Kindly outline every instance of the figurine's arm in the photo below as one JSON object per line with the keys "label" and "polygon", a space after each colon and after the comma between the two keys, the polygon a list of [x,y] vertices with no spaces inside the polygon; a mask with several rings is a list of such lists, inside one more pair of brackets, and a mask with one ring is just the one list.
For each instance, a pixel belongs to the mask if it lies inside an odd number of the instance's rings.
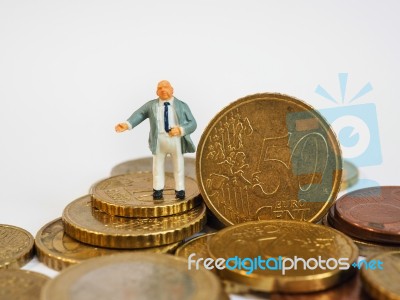
{"label": "figurine's arm", "polygon": [[151,107],[150,102],[148,102],[145,104],[137,110],[128,118],[126,122],[118,123],[115,127],[115,131],[117,132],[121,132],[132,129],[146,119],[149,115],[149,110]]}
{"label": "figurine's arm", "polygon": [[194,117],[191,112],[190,108],[189,107],[186,103],[183,103],[184,107],[183,111],[184,113],[184,120],[180,122],[182,123],[180,124],[181,130],[181,135],[188,135],[192,133],[196,130],[197,126],[197,123]]}

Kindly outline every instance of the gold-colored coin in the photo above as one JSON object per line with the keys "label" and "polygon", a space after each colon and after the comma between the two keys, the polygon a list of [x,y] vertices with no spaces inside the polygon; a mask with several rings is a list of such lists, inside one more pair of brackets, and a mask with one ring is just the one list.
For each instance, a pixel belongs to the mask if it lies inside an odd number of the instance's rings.
{"label": "gold-colored coin", "polygon": [[213,300],[228,299],[224,293],[217,277],[213,274],[205,270],[193,271],[188,270],[187,264],[184,260],[170,255],[139,253],[121,254],[95,258],[69,268],[64,271],[45,286],[41,296],[41,300],[107,300],[111,299],[116,300],[129,299],[152,300],[156,299],[171,300]]}
{"label": "gold-colored coin", "polygon": [[58,218],[42,227],[37,233],[35,241],[37,255],[39,260],[49,267],[58,271],[62,270],[71,265],[79,263],[90,258],[101,256],[114,254],[123,252],[142,251],[158,253],[172,253],[179,246],[179,242],[163,246],[140,249],[118,249],[95,247],[79,242],[65,234],[64,227],[61,218]]}
{"label": "gold-colored coin", "polygon": [[358,249],[350,238],[339,232],[327,227],[306,222],[294,221],[253,221],[228,227],[216,233],[209,242],[209,249],[211,256],[214,260],[221,258],[225,259],[226,268],[218,269],[219,275],[226,279],[248,285],[254,290],[269,292],[277,292],[296,293],[317,291],[327,289],[344,281],[354,274],[356,270],[350,265],[358,259]]}
{"label": "gold-colored coin", "polygon": [[0,269],[5,268],[19,268],[26,264],[27,262],[31,260],[34,254],[34,239],[32,235],[27,231],[21,228],[14,226],[10,225],[0,224]]}
{"label": "gold-colored coin", "polygon": [[76,200],[67,205],[63,212],[62,218],[66,233],[73,238],[85,243],[101,247],[116,248],[146,248],[175,243],[184,239],[201,230],[206,223],[205,206],[206,205],[202,204],[186,212],[179,214],[170,216],[153,218],[129,218],[112,216],[92,207],[91,202],[91,197],[87,195]]}
{"label": "gold-colored coin", "polygon": [[42,274],[35,272],[23,270],[13,269],[8,269],[4,270],[0,270],[0,300],[40,300],[40,293],[42,288],[49,279],[48,277]]}
{"label": "gold-colored coin", "polygon": [[399,283],[400,277],[400,251],[393,252],[388,252],[377,255],[370,258],[369,261],[375,261],[374,267],[369,266],[369,268],[363,267],[361,271],[361,278],[365,289],[374,299],[385,300],[400,300],[400,287]]}
{"label": "gold-colored coin", "polygon": [[255,220],[273,220],[278,219],[297,220],[314,222],[323,217],[339,191],[342,172],[342,159],[338,141],[330,126],[320,114],[304,102],[285,95],[265,93],[248,96],[235,101],[217,114],[207,127],[201,137],[198,147],[196,159],[196,168],[199,187],[204,200],[213,213],[226,225],[230,225]]}
{"label": "gold-colored coin", "polygon": [[[215,233],[208,233],[210,234],[205,234],[192,239],[177,248],[175,255],[184,259],[188,261],[189,256],[195,254],[192,258],[197,259],[201,258],[204,259],[210,258],[210,254],[208,250],[208,243],[211,238]],[[240,294],[244,293],[249,292],[249,287],[227,280],[222,281],[225,292],[229,294],[231,293]],[[212,272],[217,273],[215,267],[209,270]],[[195,269],[196,265],[194,263],[191,265],[191,269]]]}
{"label": "gold-colored coin", "polygon": [[[360,256],[369,257],[377,255],[384,252],[395,251],[400,251],[400,246],[399,246],[392,244],[375,243],[361,240],[357,239],[353,237],[350,237],[359,249],[359,254]],[[322,220],[322,224],[324,225],[335,229],[339,230],[335,228],[329,223],[328,217],[328,213]]]}
{"label": "gold-colored coin", "polygon": [[[115,176],[120,175],[132,173],[143,172],[152,172],[153,157],[146,157],[144,158],[136,159],[124,162],[117,165],[112,168],[111,172],[111,176]],[[196,180],[195,158],[190,157],[184,157],[185,173],[184,175]],[[173,173],[174,169],[172,160],[170,157],[166,157],[165,164],[165,172]]]}
{"label": "gold-colored coin", "polygon": [[343,169],[341,186],[341,190],[344,190],[349,188],[353,186],[357,183],[359,175],[358,169],[355,165],[350,162],[344,159],[343,164]]}
{"label": "gold-colored coin", "polygon": [[164,190],[164,197],[163,201],[154,201],[152,195],[153,191],[152,186],[152,173],[138,173],[126,174],[108,178],[97,183],[91,188],[93,206],[109,214],[127,217],[157,217],[171,215],[184,212],[198,205],[202,202],[196,181],[187,177],[185,179],[185,187],[186,197],[182,200],[175,199],[174,180],[172,174],[166,174],[166,187]]}

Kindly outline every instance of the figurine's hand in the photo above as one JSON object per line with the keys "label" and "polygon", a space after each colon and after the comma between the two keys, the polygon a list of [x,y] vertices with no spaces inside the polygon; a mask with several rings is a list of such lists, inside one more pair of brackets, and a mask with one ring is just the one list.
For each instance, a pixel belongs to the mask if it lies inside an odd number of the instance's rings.
{"label": "figurine's hand", "polygon": [[180,128],[178,127],[173,127],[169,132],[169,136],[173,137],[174,136],[180,136],[181,134]]}
{"label": "figurine's hand", "polygon": [[129,129],[127,124],[125,123],[120,123],[115,126],[115,131],[118,132],[122,132]]}

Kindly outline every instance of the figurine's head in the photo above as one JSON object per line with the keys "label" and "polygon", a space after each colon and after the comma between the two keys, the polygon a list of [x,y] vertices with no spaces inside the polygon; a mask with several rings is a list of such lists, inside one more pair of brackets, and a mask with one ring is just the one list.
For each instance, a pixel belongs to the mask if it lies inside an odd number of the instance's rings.
{"label": "figurine's head", "polygon": [[156,92],[160,99],[165,101],[171,98],[173,94],[173,88],[170,83],[166,80],[162,80],[164,81],[160,81],[157,86],[157,92]]}

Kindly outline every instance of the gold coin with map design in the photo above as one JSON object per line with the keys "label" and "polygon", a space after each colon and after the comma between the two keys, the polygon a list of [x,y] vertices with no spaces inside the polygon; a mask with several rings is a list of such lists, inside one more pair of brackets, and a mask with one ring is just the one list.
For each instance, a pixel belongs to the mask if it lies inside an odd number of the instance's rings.
{"label": "gold coin with map design", "polygon": [[197,181],[204,200],[213,213],[226,225],[236,224],[254,220],[273,220],[280,219],[316,222],[324,216],[339,192],[342,173],[342,159],[338,141],[330,126],[322,116],[308,104],[292,97],[280,94],[265,93],[244,97],[232,103],[220,111],[211,121],[201,136],[196,156]]}
{"label": "gold coin with map design", "polygon": [[254,290],[266,292],[279,292],[292,293],[313,292],[327,289],[345,281],[356,273],[357,269],[351,266],[358,259],[358,250],[351,238],[331,228],[306,222],[277,220],[279,221],[255,221],[234,225],[226,228],[213,235],[208,243],[208,247],[211,257],[216,261],[221,258],[225,260],[225,268],[217,269],[220,276],[226,279],[247,285]]}

